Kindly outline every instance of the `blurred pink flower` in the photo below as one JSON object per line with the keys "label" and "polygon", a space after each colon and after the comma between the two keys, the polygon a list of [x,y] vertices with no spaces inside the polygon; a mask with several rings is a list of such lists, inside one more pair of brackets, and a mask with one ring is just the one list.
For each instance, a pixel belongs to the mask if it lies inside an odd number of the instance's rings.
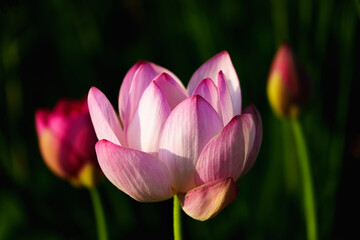
{"label": "blurred pink flower", "polygon": [[261,142],[262,134],[261,118],[253,103],[242,112],[241,105],[241,92],[238,78],[228,53],[222,51],[203,65],[194,73],[186,90],[180,80],[170,71],[152,63],[140,61],[131,68],[124,78],[119,95],[119,105],[120,119],[104,94],[94,87],[89,90],[88,101],[92,121],[99,140],[95,147],[99,163],[105,175],[114,185],[137,201],[148,202],[165,200],[177,194],[184,211],[193,218],[200,220],[206,220],[213,217],[234,200],[239,192],[235,181],[250,170],[257,156]]}
{"label": "blurred pink flower", "polygon": [[97,140],[91,121],[86,98],[79,101],[61,99],[53,110],[43,109],[37,109],[35,116],[35,120],[40,150],[43,158],[48,167],[58,176],[71,182],[76,185],[82,185],[88,187],[93,187],[98,178],[102,174],[96,158],[95,147]]}
{"label": "blurred pink flower", "polygon": [[293,119],[298,117],[302,108],[305,104],[310,96],[311,84],[310,78],[298,61],[294,53],[288,44],[282,44],[277,51],[272,64],[269,74],[267,88],[268,99],[272,108],[277,115],[283,117]]}

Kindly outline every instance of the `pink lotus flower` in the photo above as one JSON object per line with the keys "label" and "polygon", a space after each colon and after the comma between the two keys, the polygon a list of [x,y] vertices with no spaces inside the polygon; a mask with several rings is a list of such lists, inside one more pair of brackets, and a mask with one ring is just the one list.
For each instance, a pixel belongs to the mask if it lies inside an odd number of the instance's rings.
{"label": "pink lotus flower", "polygon": [[52,171],[61,178],[66,179],[77,185],[82,185],[88,187],[93,187],[96,181],[101,174],[101,171],[96,158],[95,145],[97,141],[90,117],[86,99],[77,101],[61,99],[57,104],[54,110],[40,109],[36,110],[35,120],[40,150],[45,162]]}
{"label": "pink lotus flower", "polygon": [[193,218],[200,220],[206,220],[213,217],[236,198],[238,191],[235,181],[250,170],[258,154],[262,136],[261,118],[256,108],[252,104],[242,112],[240,87],[238,78],[228,53],[221,52],[203,65],[193,75],[186,90],[179,79],[172,73],[166,69],[149,62],[139,62],[132,67],[126,75],[121,86],[119,97],[120,120],[105,95],[93,86],[88,93],[88,102],[92,121],[99,140],[95,147],[99,163],[106,177],[118,188],[139,202],[148,202],[165,200],[177,194],[184,211]]}

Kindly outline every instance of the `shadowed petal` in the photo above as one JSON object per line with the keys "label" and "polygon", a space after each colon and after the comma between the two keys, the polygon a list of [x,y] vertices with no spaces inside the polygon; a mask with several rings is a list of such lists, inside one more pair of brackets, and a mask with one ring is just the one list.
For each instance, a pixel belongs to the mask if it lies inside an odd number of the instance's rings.
{"label": "shadowed petal", "polygon": [[160,135],[162,131],[162,127],[171,111],[163,93],[154,80],[147,88],[144,92],[141,99],[139,103],[139,107],[130,123],[126,133],[127,142],[129,147],[134,149],[139,150],[150,153],[154,153],[158,152],[158,144]]}
{"label": "shadowed petal", "polygon": [[88,96],[88,105],[91,118],[96,134],[99,140],[106,139],[110,141],[119,145],[124,145],[125,143],[123,130],[122,129],[118,118],[113,107],[109,101],[106,97],[100,90],[93,86],[89,91]]}
{"label": "shadowed petal", "polygon": [[118,188],[136,200],[142,202],[146,202],[161,201],[169,198],[173,196],[169,172],[164,164],[156,158],[149,154],[139,151],[122,147],[105,140],[100,140],[96,145],[96,152],[100,166],[106,177]]}
{"label": "shadowed petal", "polygon": [[216,111],[212,108],[210,104],[199,95],[195,95],[181,102],[170,114],[165,124],[159,145],[159,159],[165,163],[170,171],[172,178],[173,187],[180,192],[185,192],[194,187],[194,173],[197,160],[200,153],[209,140],[219,132],[222,128],[222,122]]}
{"label": "shadowed petal", "polygon": [[237,115],[241,113],[241,93],[239,80],[231,60],[227,51],[223,51],[212,58],[206,62],[198,69],[196,71],[191,78],[188,87],[188,92],[191,96],[197,86],[203,79],[208,78],[212,79],[215,83],[216,86],[218,86],[218,75],[219,71],[223,71],[227,78],[230,93],[234,108],[234,115]]}
{"label": "shadowed petal", "polygon": [[244,170],[241,174],[241,176],[246,174],[252,167],[258,155],[260,148],[262,140],[262,120],[260,114],[257,109],[255,105],[252,103],[250,105],[245,108],[243,112],[251,114],[254,120],[256,128],[256,132],[253,146],[245,164]]}
{"label": "shadowed petal", "polygon": [[161,73],[163,74],[158,75],[154,80],[159,87],[162,91],[165,96],[168,103],[171,109],[173,109],[182,101],[186,98],[187,98],[187,93],[183,85],[178,83],[177,81],[173,79],[170,75],[166,73]]}
{"label": "shadowed petal", "polygon": [[119,98],[119,109],[120,115],[126,129],[132,118],[138,106],[141,97],[144,91],[152,80],[158,75],[165,72],[171,76],[178,84],[182,84],[181,82],[173,73],[166,69],[153,63],[144,61],[140,61],[132,67],[126,75],[120,89]]}
{"label": "shadowed petal", "polygon": [[228,85],[226,79],[226,78],[222,71],[220,71],[218,75],[218,90],[219,100],[219,104],[221,108],[221,113],[224,125],[227,125],[229,122],[234,116],[234,112],[233,105],[230,94]]}
{"label": "shadowed petal", "polygon": [[230,177],[225,178],[205,184],[193,189],[186,194],[178,194],[182,208],[187,214],[193,218],[198,220],[203,221],[207,220],[215,216],[227,206],[235,200],[238,194],[239,189],[234,180]]}
{"label": "shadowed petal", "polygon": [[207,78],[203,80],[202,80],[197,87],[194,92],[193,95],[199,95],[203,97],[208,103],[210,103],[213,108],[218,112],[219,116],[221,116],[221,112],[218,100],[218,90],[214,83],[211,79]]}
{"label": "shadowed petal", "polygon": [[219,179],[227,177],[231,177],[237,180],[242,172],[247,158],[253,145],[255,134],[255,125],[252,116],[249,114],[242,114],[234,117],[218,136],[214,137],[206,146],[200,155],[196,168],[197,174],[195,174],[195,179],[196,185],[199,185]]}

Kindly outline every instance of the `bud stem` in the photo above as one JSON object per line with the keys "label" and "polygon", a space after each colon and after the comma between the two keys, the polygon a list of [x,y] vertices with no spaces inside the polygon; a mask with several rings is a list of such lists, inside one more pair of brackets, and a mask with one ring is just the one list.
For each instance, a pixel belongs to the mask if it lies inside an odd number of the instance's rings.
{"label": "bud stem", "polygon": [[182,238],[182,232],[181,219],[181,215],[180,204],[177,195],[174,196],[173,207],[173,222],[174,236],[174,240],[181,240]]}
{"label": "bud stem", "polygon": [[310,166],[309,161],[309,157],[307,148],[305,140],[301,126],[297,119],[290,121],[294,132],[295,141],[297,146],[299,163],[300,173],[302,181],[303,195],[303,200],[305,215],[307,230],[307,236],[309,240],[317,240],[317,230],[316,211],[315,198],[314,196],[313,185]]}
{"label": "bud stem", "polygon": [[98,239],[101,240],[107,240],[108,238],[107,234],[106,223],[104,215],[104,213],[99,193],[96,187],[92,187],[94,188],[88,188],[92,199],[94,210],[97,227],[98,235]]}

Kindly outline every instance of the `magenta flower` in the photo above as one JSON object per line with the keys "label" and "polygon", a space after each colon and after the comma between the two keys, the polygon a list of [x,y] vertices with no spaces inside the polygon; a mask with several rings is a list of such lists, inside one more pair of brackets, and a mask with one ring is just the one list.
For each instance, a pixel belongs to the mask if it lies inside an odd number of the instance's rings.
{"label": "magenta flower", "polygon": [[100,168],[96,159],[95,146],[97,139],[91,121],[86,98],[79,101],[61,99],[53,110],[41,109],[36,110],[35,119],[36,127],[40,150],[43,158],[48,167],[57,175],[62,178],[68,180],[76,185],[82,185],[88,187],[93,187],[101,173]]}
{"label": "magenta flower", "polygon": [[253,104],[241,111],[241,93],[238,77],[227,52],[221,52],[203,65],[193,75],[186,90],[179,79],[168,70],[149,62],[139,62],[132,67],[124,78],[120,91],[119,100],[120,121],[112,106],[104,94],[94,87],[89,90],[88,101],[91,118],[99,140],[95,147],[99,163],[106,177],[118,188],[139,202],[148,202],[165,200],[177,194],[183,209],[189,216],[199,220],[206,220],[213,217],[236,198],[238,191],[235,181],[250,170],[258,154],[262,136],[261,117]]}

